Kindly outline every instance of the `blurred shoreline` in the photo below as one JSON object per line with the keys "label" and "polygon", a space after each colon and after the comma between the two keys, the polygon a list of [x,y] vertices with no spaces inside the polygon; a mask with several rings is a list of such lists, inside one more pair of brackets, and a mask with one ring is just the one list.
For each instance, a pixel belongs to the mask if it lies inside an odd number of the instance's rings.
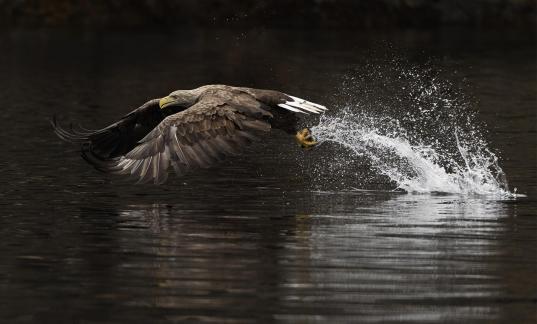
{"label": "blurred shoreline", "polygon": [[90,29],[129,29],[148,28],[174,30],[186,28],[244,28],[257,27],[299,29],[307,28],[346,29],[370,30],[374,29],[435,28],[450,26],[480,29],[514,28],[527,30],[531,33],[535,33],[537,26],[537,0],[481,0],[467,1],[459,0],[443,1],[421,0],[330,0],[264,1],[184,0],[180,1],[166,0],[140,0],[136,1],[106,0],[83,1],[67,0],[0,0],[0,29],[59,27]]}

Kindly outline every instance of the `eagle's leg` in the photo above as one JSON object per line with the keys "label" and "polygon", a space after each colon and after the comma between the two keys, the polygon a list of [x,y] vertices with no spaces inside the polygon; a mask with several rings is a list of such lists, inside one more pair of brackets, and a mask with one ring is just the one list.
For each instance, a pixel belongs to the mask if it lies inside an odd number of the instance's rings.
{"label": "eagle's leg", "polygon": [[311,148],[318,144],[318,143],[313,137],[310,130],[308,128],[304,128],[296,133],[295,137],[297,141],[302,148],[307,149]]}

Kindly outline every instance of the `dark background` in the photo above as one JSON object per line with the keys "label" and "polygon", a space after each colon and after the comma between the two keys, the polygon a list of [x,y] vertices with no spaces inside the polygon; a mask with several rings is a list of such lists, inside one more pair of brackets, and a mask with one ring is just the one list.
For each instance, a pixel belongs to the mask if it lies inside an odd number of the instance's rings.
{"label": "dark background", "polygon": [[181,1],[165,0],[141,0],[137,1],[115,0],[0,0],[0,25],[10,28],[15,27],[75,26],[86,28],[119,28],[148,27],[176,29],[186,26],[215,27],[250,26],[260,27],[307,28],[357,28],[362,29],[415,27],[420,28],[457,25],[475,28],[501,28],[505,27],[528,28],[534,33],[536,18],[536,0],[456,0],[450,1],[428,0],[308,0],[286,1],[282,0],[270,1],[243,0],[237,1],[213,0],[185,0]]}

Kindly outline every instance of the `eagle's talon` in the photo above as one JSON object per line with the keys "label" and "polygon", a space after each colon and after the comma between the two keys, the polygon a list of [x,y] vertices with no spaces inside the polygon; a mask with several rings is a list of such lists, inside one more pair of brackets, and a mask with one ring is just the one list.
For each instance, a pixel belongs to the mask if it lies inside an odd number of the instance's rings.
{"label": "eagle's talon", "polygon": [[317,145],[318,143],[313,137],[310,130],[308,128],[304,128],[295,135],[297,141],[300,146],[305,149],[309,149]]}

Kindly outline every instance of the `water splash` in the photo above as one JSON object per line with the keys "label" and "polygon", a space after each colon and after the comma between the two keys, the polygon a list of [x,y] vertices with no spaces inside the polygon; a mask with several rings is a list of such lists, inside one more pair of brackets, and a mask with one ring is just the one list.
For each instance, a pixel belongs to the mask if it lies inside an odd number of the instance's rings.
{"label": "water splash", "polygon": [[[509,191],[505,174],[499,164],[497,155],[490,150],[483,134],[483,125],[477,120],[476,113],[470,109],[466,98],[447,81],[439,81],[438,75],[431,75],[429,69],[427,73],[420,73],[418,68],[406,69],[399,66],[390,68],[390,75],[379,72],[379,68],[374,69],[374,74],[363,74],[360,79],[353,78],[343,87],[348,104],[341,109],[334,109],[337,114],[322,117],[318,125],[311,129],[323,146],[331,142],[345,148],[345,152],[338,152],[339,160],[367,161],[369,177],[386,177],[394,188],[413,193],[445,193],[469,195],[491,195],[506,198],[518,196]],[[382,85],[381,89],[393,89],[389,94],[376,92],[374,86]],[[364,168],[364,165],[355,165],[351,164],[346,167]]]}

